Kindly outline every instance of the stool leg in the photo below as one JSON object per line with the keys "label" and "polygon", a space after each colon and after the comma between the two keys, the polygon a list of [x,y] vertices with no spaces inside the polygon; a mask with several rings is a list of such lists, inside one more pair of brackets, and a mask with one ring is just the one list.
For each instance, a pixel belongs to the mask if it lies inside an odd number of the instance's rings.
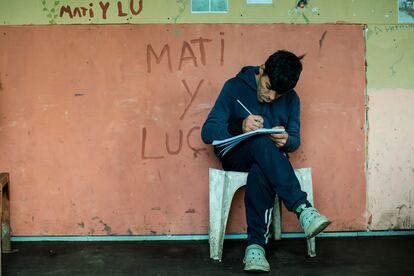
{"label": "stool leg", "polygon": [[8,184],[4,186],[2,193],[2,215],[1,220],[2,234],[1,239],[2,237],[2,242],[1,244],[3,253],[11,252],[10,230],[10,216],[9,195],[9,183],[6,183]]}
{"label": "stool leg", "polygon": [[245,173],[228,172],[212,169],[211,168],[209,173],[210,177],[210,218],[209,231],[210,253],[210,258],[221,261],[223,248],[224,239],[228,217],[230,210],[233,197],[237,190],[246,183],[247,174]]}
{"label": "stool leg", "polygon": [[278,195],[276,195],[275,198],[274,208],[273,217],[273,236],[274,240],[280,240],[281,238],[281,212],[280,203]]}
{"label": "stool leg", "polygon": [[225,225],[223,225],[224,218],[223,217],[225,212],[223,212],[223,199],[225,191],[225,179],[224,181],[225,173],[219,170],[210,169],[209,174],[209,189],[210,193],[209,204],[210,207],[209,232],[210,258],[217,260],[221,260],[224,237]]}
{"label": "stool leg", "polygon": [[[303,169],[299,169],[295,170],[296,176],[297,176],[301,186],[302,190],[306,192],[308,201],[313,205],[314,205],[313,196],[312,177],[312,173],[310,168],[301,168]],[[315,236],[314,238],[308,239],[307,240],[308,257],[316,257],[316,241]]]}
{"label": "stool leg", "polygon": [[[0,220],[2,220],[4,214],[3,209],[3,191],[4,190],[0,189]],[[2,244],[2,239],[0,239],[0,275],[2,275],[2,246],[3,242]]]}
{"label": "stool leg", "polygon": [[307,243],[308,255],[310,257],[316,257],[316,252],[315,237],[314,237],[310,239],[307,239]]}

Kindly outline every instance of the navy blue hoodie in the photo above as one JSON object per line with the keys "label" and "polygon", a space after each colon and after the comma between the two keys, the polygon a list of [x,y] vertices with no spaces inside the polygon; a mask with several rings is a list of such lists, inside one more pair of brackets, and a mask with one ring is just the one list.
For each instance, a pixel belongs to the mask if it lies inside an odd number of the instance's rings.
{"label": "navy blue hoodie", "polygon": [[259,73],[259,67],[248,66],[243,68],[237,76],[227,81],[208,116],[206,121],[203,126],[201,132],[202,139],[206,144],[210,144],[215,140],[222,140],[242,133],[242,122],[249,114],[236,100],[240,100],[252,114],[264,117],[264,128],[270,128],[277,126],[284,126],[289,135],[288,141],[282,150],[286,152],[291,152],[297,149],[300,144],[300,100],[296,92],[292,89],[277,99],[270,103],[260,103],[257,98],[257,84],[255,75]]}

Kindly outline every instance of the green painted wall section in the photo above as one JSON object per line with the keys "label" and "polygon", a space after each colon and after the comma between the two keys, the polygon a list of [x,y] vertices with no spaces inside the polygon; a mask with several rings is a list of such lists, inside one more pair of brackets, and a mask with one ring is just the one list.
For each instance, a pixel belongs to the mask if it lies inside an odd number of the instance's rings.
{"label": "green painted wall section", "polygon": [[[142,11],[134,16],[129,10],[130,3],[133,2],[136,12],[139,6],[139,0],[114,0],[110,1],[84,0],[0,0],[0,24],[7,25],[40,24],[87,24],[91,23],[98,24],[121,23],[331,23],[340,22],[374,24],[393,24],[397,22],[397,3],[393,0],[310,0],[307,9],[295,9],[296,0],[274,0],[273,4],[257,5],[247,5],[245,0],[229,0],[229,12],[225,14],[191,14],[191,0],[142,0]],[[70,18],[67,13],[60,17],[60,8],[68,5],[73,9],[77,7],[82,7],[86,9],[84,14]],[[108,18],[103,19],[102,7],[98,4],[110,3],[106,13]],[[119,16],[118,2],[122,3],[122,12],[129,15]],[[93,17],[89,16],[91,8],[93,12]]]}
{"label": "green painted wall section", "polygon": [[368,88],[401,88],[414,89],[414,79],[413,75],[414,65],[414,24],[408,25],[369,25],[367,33],[367,68]]}

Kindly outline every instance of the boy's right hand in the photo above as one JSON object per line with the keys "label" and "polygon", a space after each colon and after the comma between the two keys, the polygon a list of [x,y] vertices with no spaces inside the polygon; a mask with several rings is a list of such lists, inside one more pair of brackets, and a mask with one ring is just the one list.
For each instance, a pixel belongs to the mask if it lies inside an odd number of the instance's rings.
{"label": "boy's right hand", "polygon": [[244,119],[242,125],[243,134],[244,133],[251,131],[257,130],[258,129],[263,128],[263,124],[264,120],[263,117],[262,117],[258,115],[250,115]]}

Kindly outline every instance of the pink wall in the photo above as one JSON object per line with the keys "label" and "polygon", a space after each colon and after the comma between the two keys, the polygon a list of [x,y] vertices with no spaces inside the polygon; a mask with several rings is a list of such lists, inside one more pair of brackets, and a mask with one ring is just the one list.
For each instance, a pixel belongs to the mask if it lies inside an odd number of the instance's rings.
{"label": "pink wall", "polygon": [[[220,25],[48,26],[0,27],[0,135],[2,151],[0,168],[11,173],[11,209],[13,235],[168,234],[207,234],[208,220],[208,166],[219,166],[210,148],[202,144],[199,136],[200,128],[225,80],[237,73],[242,65],[258,65],[276,49],[289,49],[299,54],[306,53],[303,76],[297,89],[302,99],[302,147],[291,157],[295,167],[309,167],[313,169],[315,205],[335,222],[329,230],[365,230],[364,119],[365,59],[362,25]],[[245,231],[242,193],[238,193],[230,220],[229,232]],[[298,229],[296,220],[288,214],[283,227],[289,231]],[[153,51],[159,56],[163,48],[165,53],[158,63]]]}
{"label": "pink wall", "polygon": [[412,162],[414,158],[414,149],[413,142],[414,132],[412,120],[414,116],[414,90],[410,89],[369,89],[369,101],[370,107],[368,115],[370,119],[369,126],[369,154],[368,183],[367,187],[369,220],[368,225],[369,229],[374,230],[403,229],[413,229],[414,221],[414,187],[413,183],[414,171]]}

